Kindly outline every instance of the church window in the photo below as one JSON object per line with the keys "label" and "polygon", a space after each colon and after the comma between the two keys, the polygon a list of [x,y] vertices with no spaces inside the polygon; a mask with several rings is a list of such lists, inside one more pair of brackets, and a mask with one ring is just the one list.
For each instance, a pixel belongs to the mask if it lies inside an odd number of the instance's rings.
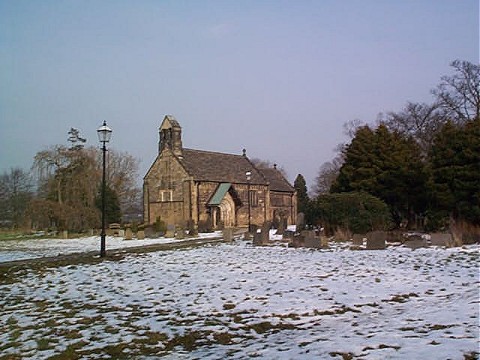
{"label": "church window", "polygon": [[250,190],[250,194],[249,192],[250,198],[250,206],[254,207],[258,206],[258,195],[257,191],[253,190]]}
{"label": "church window", "polygon": [[172,190],[160,190],[160,201],[163,202],[170,202],[174,199],[173,198]]}

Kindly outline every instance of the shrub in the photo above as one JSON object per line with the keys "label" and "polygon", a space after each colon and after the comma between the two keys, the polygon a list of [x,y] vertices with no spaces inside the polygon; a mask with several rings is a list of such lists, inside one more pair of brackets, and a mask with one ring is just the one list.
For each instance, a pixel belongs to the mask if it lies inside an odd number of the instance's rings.
{"label": "shrub", "polygon": [[165,222],[159,217],[158,216],[154,224],[154,229],[156,233],[161,234],[165,234],[167,230],[167,226]]}
{"label": "shrub", "polygon": [[317,224],[321,224],[324,227],[327,234],[332,235],[337,229],[341,228],[356,233],[367,233],[368,231],[388,229],[392,225],[391,214],[387,205],[381,200],[371,195],[364,193],[350,192],[352,193],[342,193],[319,195],[312,203],[312,214]]}
{"label": "shrub", "polygon": [[208,233],[213,231],[211,221],[209,220],[200,220],[198,224],[198,232],[201,233]]}

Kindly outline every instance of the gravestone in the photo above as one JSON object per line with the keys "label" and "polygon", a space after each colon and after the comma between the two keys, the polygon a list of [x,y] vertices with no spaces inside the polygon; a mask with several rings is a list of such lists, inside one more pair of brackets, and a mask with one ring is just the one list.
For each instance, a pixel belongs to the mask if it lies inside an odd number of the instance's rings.
{"label": "gravestone", "polygon": [[364,241],[364,238],[367,236],[363,234],[354,234],[352,238],[353,245],[362,246]]}
{"label": "gravestone", "polygon": [[367,250],[384,250],[386,247],[386,233],[383,231],[372,231],[374,232],[369,232],[367,235]]}
{"label": "gravestone", "polygon": [[427,243],[426,239],[419,235],[412,235],[407,237],[404,243],[405,246],[413,250],[420,248],[427,247]]}
{"label": "gravestone", "polygon": [[287,219],[283,216],[281,216],[279,221],[279,225],[276,234],[279,235],[283,235],[283,234],[287,227]]}
{"label": "gravestone", "polygon": [[127,240],[132,240],[133,236],[132,231],[130,227],[127,227],[125,231],[124,239]]}
{"label": "gravestone", "polygon": [[109,224],[109,232],[111,232],[107,235],[114,236],[119,236],[120,226],[120,224],[116,223],[113,223]]}
{"label": "gravestone", "polygon": [[185,237],[185,231],[182,229],[177,229],[179,230],[175,232],[175,239],[180,240],[184,239]]}
{"label": "gravestone", "polygon": [[137,238],[138,240],[142,240],[145,239],[145,231],[143,230],[138,230],[137,234]]}
{"label": "gravestone", "polygon": [[146,226],[143,231],[144,231],[144,237],[149,238],[156,238],[157,236],[157,235],[153,227],[151,226]]}
{"label": "gravestone", "polygon": [[273,222],[267,221],[263,223],[261,230],[262,238],[262,242],[266,244],[270,239],[270,230]]}
{"label": "gravestone", "polygon": [[124,237],[125,235],[125,231],[123,229],[119,229],[117,232],[117,235],[116,236],[120,237]]}
{"label": "gravestone", "polygon": [[304,230],[299,233],[305,238],[310,237],[315,237],[316,235],[315,231],[313,230]]}
{"label": "gravestone", "polygon": [[253,245],[258,246],[259,246],[263,245],[262,238],[262,234],[258,232],[255,232],[253,235]]}
{"label": "gravestone", "polygon": [[222,232],[223,233],[223,237],[225,242],[232,242],[233,240],[233,228],[224,228]]}
{"label": "gravestone", "polygon": [[329,242],[328,237],[324,236],[325,235],[320,235],[320,240],[321,248],[324,248],[325,249],[329,247]]}
{"label": "gravestone", "polygon": [[402,231],[388,231],[386,234],[386,241],[390,243],[403,243],[405,240],[404,235]]}
{"label": "gravestone", "polygon": [[264,245],[268,244],[269,240],[269,234],[271,226],[271,222],[266,221],[262,226],[261,231],[257,231],[253,233],[253,244],[256,245]]}
{"label": "gravestone", "polygon": [[304,238],[304,246],[307,248],[317,248],[317,249],[321,247],[321,241],[319,237],[313,236],[309,236]]}
{"label": "gravestone", "polygon": [[302,247],[305,245],[305,240],[304,236],[300,235],[294,235],[293,240],[291,244],[291,246],[295,248]]}
{"label": "gravestone", "polygon": [[165,236],[167,238],[171,238],[175,237],[175,225],[173,224],[168,224],[167,226],[167,230]]}
{"label": "gravestone", "polygon": [[295,232],[290,230],[286,230],[286,232],[285,230],[282,236],[282,239],[293,240],[293,235],[294,237]]}
{"label": "gravestone", "polygon": [[300,232],[301,231],[305,229],[305,214],[302,212],[301,212],[297,214],[296,229],[296,230]]}
{"label": "gravestone", "polygon": [[449,246],[449,244],[453,244],[453,238],[451,234],[447,233],[432,233],[431,236],[430,242],[432,246]]}

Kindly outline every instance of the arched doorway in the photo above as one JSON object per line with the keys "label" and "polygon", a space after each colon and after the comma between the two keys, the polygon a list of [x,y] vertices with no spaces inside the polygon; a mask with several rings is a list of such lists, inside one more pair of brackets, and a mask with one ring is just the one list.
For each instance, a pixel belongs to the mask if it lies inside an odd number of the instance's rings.
{"label": "arched doorway", "polygon": [[225,197],[222,200],[219,206],[220,212],[220,220],[223,224],[224,227],[231,227],[235,226],[235,203],[231,196],[227,193]]}

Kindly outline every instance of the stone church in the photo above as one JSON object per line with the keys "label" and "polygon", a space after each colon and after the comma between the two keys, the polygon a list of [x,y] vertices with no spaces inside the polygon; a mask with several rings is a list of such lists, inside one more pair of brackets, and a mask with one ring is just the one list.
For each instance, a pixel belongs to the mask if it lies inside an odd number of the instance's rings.
{"label": "stone church", "polygon": [[159,129],[159,144],[157,157],[145,176],[143,188],[144,204],[144,223],[153,224],[157,219],[184,228],[188,222],[194,223],[196,227],[207,224],[214,229],[225,227],[246,227],[250,224],[260,226],[266,221],[285,219],[288,224],[294,224],[297,212],[297,202],[295,190],[276,167],[270,168],[258,168],[247,158],[245,150],[239,155],[184,148],[182,144],[182,127],[172,115],[166,115]]}

